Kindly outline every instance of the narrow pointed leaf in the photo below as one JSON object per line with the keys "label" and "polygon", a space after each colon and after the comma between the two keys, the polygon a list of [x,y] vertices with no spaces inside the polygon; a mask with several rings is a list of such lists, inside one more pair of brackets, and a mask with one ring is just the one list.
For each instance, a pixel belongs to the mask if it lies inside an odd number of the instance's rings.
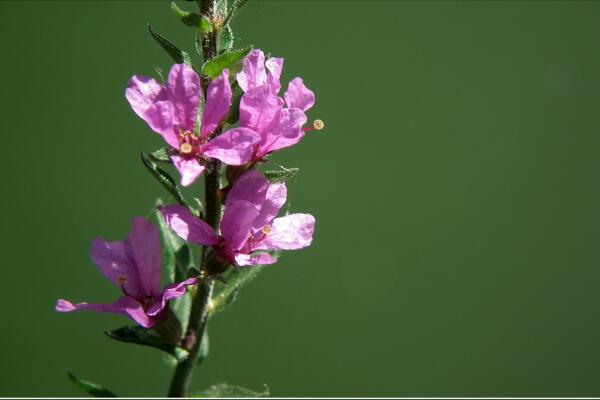
{"label": "narrow pointed leaf", "polygon": [[202,16],[199,14],[185,11],[178,7],[176,3],[171,2],[171,9],[176,16],[187,26],[199,28],[201,26]]}
{"label": "narrow pointed leaf", "polygon": [[163,147],[149,154],[155,161],[166,162],[171,162],[170,156],[169,152],[167,148]]}
{"label": "narrow pointed leaf", "polygon": [[216,281],[211,300],[211,305],[208,311],[212,314],[222,311],[234,303],[238,296],[240,289],[256,277],[262,270],[265,267],[257,265],[249,268],[233,268],[223,277],[224,283]]}
{"label": "narrow pointed leaf", "polygon": [[169,192],[180,204],[187,206],[187,204],[181,191],[177,185],[175,180],[165,171],[161,168],[149,158],[145,156],[143,152],[141,154],[141,158],[144,164],[148,170]]}
{"label": "narrow pointed leaf", "polygon": [[235,15],[239,10],[248,0],[234,0],[233,4],[230,10],[225,18],[223,22],[223,26],[228,26],[228,25],[230,21]]}
{"label": "narrow pointed leaf", "polygon": [[191,394],[191,397],[200,397],[219,398],[223,397],[228,398],[246,398],[250,397],[254,398],[261,397],[269,397],[270,393],[266,384],[263,392],[258,392],[245,388],[224,383],[220,383],[212,386],[205,390]]}
{"label": "narrow pointed leaf", "polygon": [[206,332],[205,330],[200,347],[198,351],[198,355],[197,364],[201,364],[208,355],[209,351],[209,338],[207,330]]}
{"label": "narrow pointed leaf", "polygon": [[232,85],[233,96],[232,103],[229,113],[226,120],[227,124],[236,124],[239,119],[239,107],[243,93],[236,80]]}
{"label": "narrow pointed leaf", "polygon": [[245,56],[249,53],[253,46],[250,46],[243,49],[235,50],[222,54],[205,63],[203,69],[203,73],[212,79],[214,79],[219,76],[224,69],[229,69],[231,74],[237,72],[241,67],[241,62]]}
{"label": "narrow pointed leaf", "polygon": [[176,63],[181,64],[185,64],[191,67],[191,60],[189,56],[185,51],[181,50],[166,38],[154,31],[150,25],[148,25],[149,31],[152,36],[157,42],[172,58]]}
{"label": "narrow pointed leaf", "polygon": [[72,383],[86,393],[94,397],[119,397],[111,391],[99,385],[89,381],[81,379],[76,376],[70,372],[66,372]]}
{"label": "narrow pointed leaf", "polygon": [[129,326],[105,332],[106,335],[111,338],[122,342],[133,343],[156,348],[161,350],[171,355],[177,359],[184,359],[188,356],[188,352],[171,343],[169,343],[165,340],[152,329],[146,329],[139,326]]}
{"label": "narrow pointed leaf", "polygon": [[234,37],[233,32],[229,25],[227,25],[219,31],[217,39],[217,47],[220,52],[230,51],[233,47],[234,41]]}
{"label": "narrow pointed leaf", "polygon": [[291,179],[296,176],[299,171],[299,168],[283,168],[279,170],[275,170],[265,171],[264,174],[267,178],[270,183],[278,183],[285,182]]}
{"label": "narrow pointed leaf", "polygon": [[[162,248],[163,264],[167,272],[167,277],[170,283],[184,281],[187,277],[187,272],[189,268],[193,266],[193,255],[191,247],[172,230],[168,225],[159,209],[154,209],[152,213],[152,218],[159,230]],[[156,206],[161,206],[162,202],[158,201]]]}

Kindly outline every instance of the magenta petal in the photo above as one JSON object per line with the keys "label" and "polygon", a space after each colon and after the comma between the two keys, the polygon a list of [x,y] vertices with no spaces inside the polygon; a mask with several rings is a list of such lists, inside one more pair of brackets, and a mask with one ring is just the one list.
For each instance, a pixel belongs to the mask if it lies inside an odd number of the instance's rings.
{"label": "magenta petal", "polygon": [[193,131],[198,111],[200,96],[200,80],[198,74],[190,67],[184,64],[174,64],[170,70],[167,81],[167,95],[173,107],[173,126],[179,129]]}
{"label": "magenta petal", "polygon": [[91,250],[91,259],[106,278],[112,282],[118,287],[123,287],[130,295],[143,297],[148,294],[145,290],[144,286],[139,277],[138,271],[133,259],[128,255],[124,241],[107,242],[102,238],[97,238],[93,240]]}
{"label": "magenta petal", "polygon": [[269,225],[279,212],[286,200],[287,194],[287,189],[285,183],[270,184],[265,197],[265,200],[262,204],[259,214],[253,223],[253,233],[262,229],[265,225]]}
{"label": "magenta petal", "polygon": [[283,100],[280,98],[270,93],[268,88],[264,86],[250,90],[243,95],[240,102],[240,116],[239,120],[240,126],[249,128],[261,133],[269,126],[279,111],[283,106]]}
{"label": "magenta petal", "polygon": [[178,140],[173,128],[173,108],[171,104],[167,99],[166,89],[152,78],[136,75],[131,78],[125,93],[127,99],[135,113],[147,123],[151,129],[160,134],[168,144],[174,147],[178,147]]}
{"label": "magenta petal", "polygon": [[265,61],[264,54],[260,49],[254,49],[247,55],[243,61],[243,67],[241,72],[236,75],[237,80],[240,87],[245,92],[255,87],[260,86],[266,83],[267,77],[264,65]]}
{"label": "magenta petal", "polygon": [[198,282],[197,278],[190,278],[182,282],[170,284],[165,287],[162,292],[158,301],[150,307],[147,313],[150,316],[155,316],[159,314],[166,306],[169,300],[177,298],[185,294],[186,292],[187,286],[194,285]]}
{"label": "magenta petal", "polygon": [[259,253],[255,255],[243,254],[235,254],[235,261],[237,265],[241,267],[245,266],[260,265],[268,265],[273,264],[277,262],[276,258],[267,253]]}
{"label": "magenta petal", "polygon": [[123,296],[115,302],[111,304],[92,304],[83,302],[74,304],[63,299],[59,299],[55,309],[60,312],[83,311],[90,311],[112,313],[121,314],[127,316],[137,323],[146,328],[150,328],[157,322],[153,318],[149,317],[145,312],[141,304],[134,299],[128,296]]}
{"label": "magenta petal", "polygon": [[270,88],[272,94],[277,95],[281,87],[280,79],[283,67],[284,58],[275,58],[271,57],[264,63],[269,73],[267,77],[267,83]]}
{"label": "magenta petal", "polygon": [[232,101],[232,92],[229,80],[229,73],[227,69],[224,69],[221,75],[212,81],[208,87],[205,107],[203,112],[201,126],[201,137],[204,137],[210,134],[221,122],[228,112]]}
{"label": "magenta petal", "polygon": [[197,159],[174,155],[170,157],[175,167],[179,172],[181,176],[181,182],[180,180],[182,186],[188,186],[192,184],[200,174],[204,171],[205,167],[201,165]]}
{"label": "magenta petal", "polygon": [[274,219],[272,223],[270,233],[264,238],[262,242],[252,248],[252,250],[293,250],[303,248],[309,246],[312,242],[315,220],[313,216],[309,214],[301,214],[291,214],[284,217]]}
{"label": "magenta petal", "polygon": [[304,111],[308,110],[313,106],[315,102],[315,98],[314,93],[305,86],[301,78],[297,77],[290,81],[288,85],[288,89],[285,93],[284,96],[286,104],[291,108],[298,108]]}
{"label": "magenta petal", "polygon": [[154,224],[142,217],[134,217],[132,223],[131,229],[125,241],[125,248],[137,267],[138,276],[145,295],[154,295],[160,292],[161,256],[161,246],[159,232]]}
{"label": "magenta petal", "polygon": [[297,108],[290,109],[282,109],[273,120],[269,127],[266,129],[266,133],[262,135],[261,141],[259,144],[259,155],[262,156],[274,151],[291,146],[299,142],[305,133],[301,128],[306,122],[307,118],[303,111]]}
{"label": "magenta petal", "polygon": [[231,251],[237,251],[244,245],[249,237],[252,224],[259,212],[256,206],[249,202],[240,200],[227,205],[220,227],[221,233],[225,240],[226,248]]}
{"label": "magenta petal", "polygon": [[254,144],[260,141],[260,136],[252,130],[247,128],[235,128],[225,132],[208,142],[203,149],[203,155],[218,159],[229,165],[241,165],[251,160],[254,152]]}
{"label": "magenta petal", "polygon": [[217,245],[217,237],[212,227],[202,220],[192,215],[186,207],[179,205],[170,205],[161,208],[160,210],[171,229],[177,233],[177,235],[188,242],[203,245]]}
{"label": "magenta petal", "polygon": [[251,170],[244,173],[235,183],[227,195],[226,206],[228,206],[232,203],[239,201],[246,201],[252,203],[258,208],[260,208],[265,200],[265,198],[269,185],[267,178],[263,174],[256,170]]}

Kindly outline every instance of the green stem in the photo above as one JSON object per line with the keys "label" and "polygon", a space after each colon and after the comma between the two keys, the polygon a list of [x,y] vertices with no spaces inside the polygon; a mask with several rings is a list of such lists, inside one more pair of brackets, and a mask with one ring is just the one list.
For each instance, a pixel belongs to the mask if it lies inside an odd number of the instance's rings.
{"label": "green stem", "polygon": [[[186,397],[194,368],[197,363],[199,350],[203,340],[206,340],[206,329],[209,316],[208,309],[213,288],[213,282],[209,279],[203,279],[199,284],[193,297],[187,330],[182,343],[183,347],[189,351],[189,355],[186,359],[179,361],[175,369],[168,394],[171,397]],[[205,178],[205,221],[217,230],[221,216],[221,203],[219,197],[219,192],[221,184],[221,163],[217,160],[212,160],[206,163]],[[203,60],[207,61],[215,57],[217,53],[217,32],[209,32],[202,41]],[[206,15],[211,13],[214,8],[213,0],[209,1],[204,0],[199,2],[201,14]],[[202,89],[206,97],[206,92],[209,81],[203,77],[202,82]],[[204,248],[202,265],[206,265],[208,249]],[[217,130],[213,135],[217,135],[221,132]]]}

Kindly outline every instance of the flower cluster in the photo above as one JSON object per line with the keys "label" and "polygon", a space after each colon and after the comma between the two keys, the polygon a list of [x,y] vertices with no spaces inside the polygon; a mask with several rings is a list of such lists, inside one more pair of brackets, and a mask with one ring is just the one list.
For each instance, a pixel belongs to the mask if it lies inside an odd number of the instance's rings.
{"label": "flower cluster", "polygon": [[[172,66],[164,85],[150,77],[134,76],[129,81],[125,95],[134,112],[168,143],[170,161],[179,173],[181,185],[189,186],[203,173],[212,158],[240,172],[228,176],[228,186],[219,189],[225,210],[218,226],[214,228],[183,205],[167,205],[159,209],[168,227],[187,242],[207,247],[213,263],[220,265],[219,273],[231,266],[237,268],[276,263],[278,251],[300,249],[311,245],[315,221],[312,215],[298,213],[277,217],[287,197],[287,188],[284,182],[272,183],[255,167],[265,161],[271,152],[297,144],[310,128],[305,128],[307,117],[305,112],[314,105],[315,97],[299,77],[290,81],[286,91],[280,96],[283,59],[273,57],[266,60],[262,50],[253,50],[243,59],[241,70],[234,78],[226,68],[208,84],[204,98],[200,75],[185,63]],[[169,300],[185,295],[187,287],[195,285],[202,279],[210,279],[214,273],[205,265],[200,276],[188,272],[189,278],[160,287],[161,265],[161,243],[158,228],[145,218],[137,217],[133,219],[131,231],[123,241],[109,242],[97,237],[92,243],[91,258],[105,277],[119,288],[122,294],[113,304],[72,303],[60,298],[55,309],[62,312],[86,310],[124,314],[145,328],[151,328],[163,319]],[[231,110],[234,100],[232,78],[242,91],[238,110]],[[240,112],[237,127],[225,123],[231,112]]]}

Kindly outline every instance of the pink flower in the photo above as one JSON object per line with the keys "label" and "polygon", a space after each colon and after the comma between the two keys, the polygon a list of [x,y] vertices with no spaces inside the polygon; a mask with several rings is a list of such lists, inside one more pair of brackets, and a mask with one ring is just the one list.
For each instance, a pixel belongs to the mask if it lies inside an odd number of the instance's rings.
{"label": "pink flower", "polygon": [[305,112],[315,104],[315,94],[305,86],[302,79],[298,77],[289,82],[288,87],[282,98],[277,96],[281,87],[280,80],[283,64],[283,58],[269,58],[266,62],[262,50],[255,49],[249,53],[243,62],[243,70],[237,74],[237,82],[244,92],[240,102],[240,126],[252,130],[260,135],[260,140],[255,149],[253,159],[257,161],[272,152],[298,143],[305,133],[302,127],[306,123],[307,119]]}
{"label": "pink flower", "polygon": [[150,328],[160,319],[160,315],[169,300],[182,296],[186,291],[186,287],[197,283],[197,278],[191,278],[179,283],[170,284],[160,289],[161,252],[158,229],[151,223],[142,217],[137,217],[133,219],[131,231],[124,241],[106,242],[101,238],[97,238],[92,242],[91,257],[103,275],[121,289],[124,294],[117,301],[111,304],[99,304],[79,303],[75,304],[63,299],[59,299],[55,309],[60,312],[68,312],[78,310],[87,310],[122,314],[127,316],[145,328]]}
{"label": "pink flower", "polygon": [[197,116],[201,93],[199,76],[193,69],[184,64],[176,64],[170,70],[166,86],[160,84],[151,77],[134,76],[130,79],[125,95],[135,113],[139,116],[172,147],[176,150],[176,154],[170,157],[181,176],[181,184],[188,187],[205,169],[200,160],[204,157],[216,158],[229,165],[241,165],[252,159],[253,145],[260,140],[260,136],[250,129],[242,127],[229,130],[209,141],[209,136],[221,123],[227,114],[231,105],[232,92],[229,81],[229,72],[225,69],[222,74],[211,82],[208,88],[199,136],[193,134]]}
{"label": "pink flower", "polygon": [[254,170],[247,172],[238,179],[228,194],[223,218],[220,227],[220,235],[217,235],[207,223],[193,216],[186,207],[175,205],[163,207],[161,211],[170,227],[181,237],[188,242],[202,245],[213,246],[220,259],[228,263],[240,266],[247,266],[259,264],[273,264],[278,260],[265,251],[274,250],[294,250],[309,246],[312,242],[315,220],[311,214],[292,214],[276,218],[287,197],[287,189],[284,183],[269,184],[265,176]]}

